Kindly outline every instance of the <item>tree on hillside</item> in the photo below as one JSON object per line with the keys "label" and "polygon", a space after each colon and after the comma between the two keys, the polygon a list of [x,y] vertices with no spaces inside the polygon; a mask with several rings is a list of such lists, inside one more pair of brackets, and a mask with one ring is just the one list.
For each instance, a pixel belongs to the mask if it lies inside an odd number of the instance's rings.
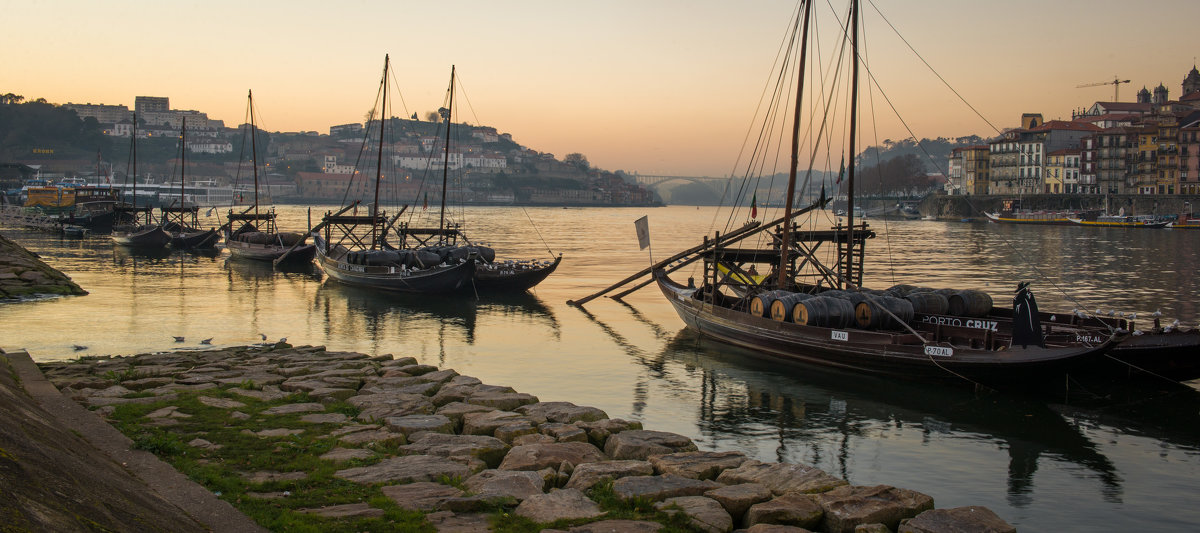
{"label": "tree on hillside", "polygon": [[574,167],[581,172],[586,172],[591,168],[586,156],[580,153],[570,153],[565,156],[563,162],[566,164]]}
{"label": "tree on hillside", "polygon": [[436,111],[430,111],[425,114],[426,122],[439,123],[440,121],[440,114]]}
{"label": "tree on hillside", "polygon": [[856,194],[904,194],[928,188],[929,184],[925,171],[918,156],[910,153],[884,161],[879,164],[865,167],[859,167],[856,174]]}
{"label": "tree on hillside", "polygon": [[2,95],[0,95],[0,104],[19,104],[25,99],[24,96],[14,94],[10,92]]}

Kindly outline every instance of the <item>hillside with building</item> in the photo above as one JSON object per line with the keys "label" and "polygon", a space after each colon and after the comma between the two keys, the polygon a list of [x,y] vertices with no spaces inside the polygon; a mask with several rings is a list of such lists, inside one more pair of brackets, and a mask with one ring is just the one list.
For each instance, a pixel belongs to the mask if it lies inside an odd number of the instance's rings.
{"label": "hillside with building", "polygon": [[[22,103],[23,97],[6,94],[0,119],[0,183],[7,190],[36,175],[48,179],[81,177],[89,181],[122,183],[128,179],[130,137],[138,135],[138,183],[165,183],[178,179],[180,160],[186,156],[188,183],[246,186],[251,178],[246,123],[232,128],[200,111],[171,109],[167,97],[138,96],[132,111],[126,105]],[[550,205],[625,206],[653,205],[659,201],[654,193],[621,171],[612,172],[592,167],[583,154],[573,153],[561,158],[517,143],[511,134],[498,131],[495,127],[455,123],[448,153],[446,149],[445,128],[436,112],[423,122],[414,114],[410,119],[389,118],[381,185],[393,201],[411,203],[440,202],[443,161],[447,160],[450,188],[446,194],[458,203],[490,205]],[[348,198],[363,198],[367,189],[373,189],[379,148],[379,121],[333,125],[327,134],[315,132],[257,132],[260,179],[275,202],[340,202]],[[49,134],[30,120],[17,121],[31,105],[41,112],[57,112],[63,130],[93,132],[87,139],[64,139],[66,133]],[[186,154],[180,153],[179,138],[186,123]]]}
{"label": "hillside with building", "polygon": [[948,193],[967,195],[1015,195],[1038,194],[1061,195],[1200,195],[1200,71],[1194,66],[1183,79],[1179,99],[1171,99],[1169,89],[1162,83],[1152,90],[1143,87],[1133,102],[1098,102],[1072,114],[1072,119],[1044,121],[1040,113],[1027,113],[1022,116],[1021,124],[986,142],[954,149],[948,159]]}

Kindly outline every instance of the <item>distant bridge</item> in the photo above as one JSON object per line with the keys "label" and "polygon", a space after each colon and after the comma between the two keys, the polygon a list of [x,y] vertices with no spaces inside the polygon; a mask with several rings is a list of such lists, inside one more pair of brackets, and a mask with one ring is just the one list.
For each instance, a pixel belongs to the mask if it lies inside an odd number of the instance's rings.
{"label": "distant bridge", "polygon": [[639,174],[635,176],[635,180],[640,184],[654,187],[666,182],[673,181],[685,181],[704,184],[719,190],[723,187],[728,178],[722,177],[690,176],[643,175]]}

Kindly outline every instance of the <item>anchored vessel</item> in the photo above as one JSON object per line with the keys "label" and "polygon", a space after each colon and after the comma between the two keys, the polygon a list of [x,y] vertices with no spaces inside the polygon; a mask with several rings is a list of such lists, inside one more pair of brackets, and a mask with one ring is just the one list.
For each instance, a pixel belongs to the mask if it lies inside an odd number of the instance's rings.
{"label": "anchored vessel", "polygon": [[276,265],[283,263],[300,264],[310,263],[316,254],[316,247],[311,244],[306,244],[307,235],[299,233],[281,233],[277,227],[277,216],[273,207],[262,213],[259,209],[259,185],[256,143],[257,129],[251,90],[248,94],[248,112],[250,116],[249,124],[254,185],[253,205],[237,213],[230,209],[228,216],[228,222],[224,225],[226,246],[234,257],[263,261],[270,261]]}
{"label": "anchored vessel", "polygon": [[[766,224],[751,222],[724,235],[718,233],[699,246],[652,267],[653,279],[686,325],[705,336],[781,358],[901,378],[970,382],[992,386],[1037,381],[1097,360],[1119,340],[1114,328],[1097,320],[1042,321],[1028,288],[1022,284],[1014,301],[1015,313],[1006,319],[993,318],[991,297],[977,291],[918,289],[904,285],[875,291],[863,287],[864,242],[876,235],[866,223],[856,223],[854,207],[855,165],[848,167],[846,218],[826,230],[810,229],[796,223],[797,217],[816,214],[828,204],[823,191],[820,199],[801,209],[793,209],[799,150],[801,105],[797,103],[792,132],[792,154],[784,216]],[[848,153],[855,154],[858,89],[858,5],[852,3],[848,39],[851,60]],[[804,73],[811,2],[804,2],[795,26],[801,29],[796,103],[803,101]],[[703,263],[702,278],[682,283],[671,280],[669,272],[696,261]],[[835,247],[836,260],[827,265],[816,252],[825,244]],[[759,242],[756,246],[741,247],[748,242]]]}

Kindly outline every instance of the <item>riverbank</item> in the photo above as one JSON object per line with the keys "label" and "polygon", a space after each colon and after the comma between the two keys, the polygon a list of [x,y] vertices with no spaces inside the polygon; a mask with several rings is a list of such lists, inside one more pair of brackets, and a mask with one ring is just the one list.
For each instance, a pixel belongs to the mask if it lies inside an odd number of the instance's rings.
{"label": "riverbank", "polygon": [[64,274],[46,264],[34,254],[0,234],[0,301],[20,299],[46,295],[84,295],[89,294]]}
{"label": "riverbank", "polygon": [[279,344],[204,351],[182,351],[122,357],[93,357],[39,366],[64,395],[92,409],[133,440],[135,447],[150,450],[267,529],[378,530],[400,527],[416,531],[479,530],[536,531],[549,527],[573,531],[728,531],[741,526],[764,532],[772,523],[819,531],[853,531],[856,525],[881,523],[873,531],[935,531],[953,525],[967,531],[1004,531],[1013,529],[983,507],[934,510],[932,498],[917,492],[888,486],[858,487],[806,465],[758,462],[735,452],[702,451],[686,436],[643,429],[640,423],[610,418],[601,410],[562,402],[541,402],[539,398],[418,362],[410,357],[377,356]]}

